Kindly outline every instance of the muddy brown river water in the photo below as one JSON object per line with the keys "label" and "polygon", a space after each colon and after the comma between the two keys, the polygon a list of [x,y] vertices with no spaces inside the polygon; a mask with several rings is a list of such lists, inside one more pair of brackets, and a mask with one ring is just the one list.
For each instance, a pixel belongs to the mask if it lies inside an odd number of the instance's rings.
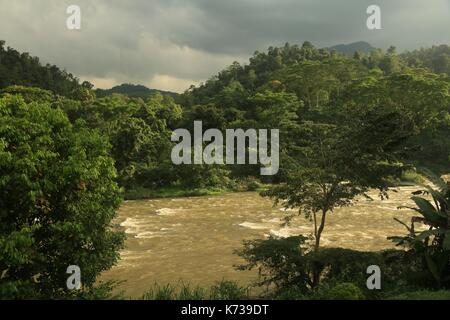
{"label": "muddy brown river water", "polygon": [[[285,213],[281,207],[272,207],[272,202],[268,199],[260,197],[256,192],[226,194],[219,196],[127,201],[122,206],[119,213],[118,222],[125,230],[127,237],[125,248],[121,253],[121,259],[117,266],[103,274],[102,280],[127,280],[117,288],[134,297],[140,296],[156,282],[161,284],[175,283],[181,280],[197,285],[207,286],[221,279],[235,280],[242,284],[247,284],[257,277],[257,272],[237,271],[232,266],[243,261],[232,252],[242,247],[242,240],[266,237],[270,234],[283,237],[301,234],[307,235],[312,233],[312,222],[303,218],[296,218],[289,227],[281,227],[281,220]],[[406,222],[412,214],[409,210],[397,210],[398,206],[414,204],[410,201],[411,192],[419,188],[414,186],[396,188],[397,192],[390,192],[390,199],[382,200],[376,197],[377,193],[373,191],[374,202],[361,197],[354,206],[337,209],[329,215],[322,239],[322,246],[336,246],[360,250],[377,250],[394,247],[385,237],[405,234],[405,228],[392,219],[396,217]]]}

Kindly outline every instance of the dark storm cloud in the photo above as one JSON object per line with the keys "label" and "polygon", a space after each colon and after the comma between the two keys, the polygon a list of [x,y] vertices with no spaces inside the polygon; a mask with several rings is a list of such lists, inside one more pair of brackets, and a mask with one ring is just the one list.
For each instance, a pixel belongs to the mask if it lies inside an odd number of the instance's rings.
{"label": "dark storm cloud", "polygon": [[[309,40],[321,46],[328,46],[344,42],[363,40],[372,41],[376,46],[386,47],[392,44],[402,48],[411,48],[434,41],[449,41],[450,13],[448,0],[383,0],[379,1],[365,0],[269,0],[233,0],[221,1],[199,0],[190,2],[187,7],[185,1],[168,1],[158,6],[162,16],[157,18],[160,35],[169,39],[173,42],[209,52],[247,55],[256,49],[264,49],[271,45],[282,44],[287,41],[297,43]],[[379,5],[382,10],[383,30],[369,31],[366,27],[366,8],[373,3]],[[152,5],[147,3],[140,7],[141,12],[151,11]],[[175,19],[170,19],[173,12]]]}
{"label": "dark storm cloud", "polygon": [[[445,0],[384,0],[378,1],[356,0],[202,0],[192,1],[170,0],[94,0],[63,0],[0,0],[0,39],[5,39],[8,45],[41,57],[43,61],[54,63],[65,68],[81,78],[91,80],[98,86],[107,86],[122,82],[139,82],[150,86],[181,91],[193,82],[204,80],[235,60],[243,62],[256,50],[264,50],[271,45],[281,45],[286,42],[301,43],[308,39],[318,46],[330,46],[336,44],[364,40],[378,47],[396,46],[400,49],[408,49],[440,43],[449,43],[450,17],[449,2]],[[70,31],[65,28],[66,9],[69,4],[78,4],[82,11],[82,30]],[[366,8],[371,4],[380,5],[382,12],[382,30],[370,31],[366,28]]]}

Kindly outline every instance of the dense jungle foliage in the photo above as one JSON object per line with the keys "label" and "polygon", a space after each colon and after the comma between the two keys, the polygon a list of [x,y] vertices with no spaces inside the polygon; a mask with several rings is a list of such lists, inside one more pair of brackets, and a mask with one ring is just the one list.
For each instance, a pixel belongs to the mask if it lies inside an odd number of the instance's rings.
{"label": "dense jungle foliage", "polygon": [[[54,66],[40,64],[39,59],[0,44],[0,298],[46,298],[74,297],[65,287],[67,261],[77,261],[85,271],[84,289],[75,297],[102,297],[109,284],[99,286],[94,282],[99,274],[116,263],[124,235],[111,223],[122,198],[150,197],[182,190],[189,194],[222,190],[256,190],[267,184],[263,194],[290,208],[300,208],[300,212],[315,221],[314,248],[305,248],[304,238],[274,239],[247,244],[241,253],[250,263],[242,268],[264,267],[266,271],[260,284],[276,286],[275,297],[296,298],[314,297],[387,298],[364,290],[361,286],[363,275],[361,259],[386,266],[391,295],[417,290],[449,289],[449,193],[445,184],[438,190],[427,190],[437,200],[433,203],[415,198],[424,223],[430,226],[429,233],[419,235],[409,227],[407,236],[393,239],[409,248],[405,252],[357,253],[342,249],[320,249],[320,237],[326,228],[326,217],[334,208],[350,204],[353,198],[376,187],[384,197],[392,183],[407,171],[432,171],[438,175],[449,172],[450,138],[450,46],[444,45],[398,54],[394,47],[346,56],[334,51],[316,48],[310,43],[269,48],[267,52],[255,52],[245,66],[235,62],[199,86],[192,86],[181,94],[120,94],[94,90],[93,86]],[[280,169],[278,175],[261,177],[258,165],[173,165],[170,155],[174,144],[169,137],[176,128],[192,129],[195,120],[202,120],[204,128],[280,129]],[[243,291],[230,285],[240,296]]]}

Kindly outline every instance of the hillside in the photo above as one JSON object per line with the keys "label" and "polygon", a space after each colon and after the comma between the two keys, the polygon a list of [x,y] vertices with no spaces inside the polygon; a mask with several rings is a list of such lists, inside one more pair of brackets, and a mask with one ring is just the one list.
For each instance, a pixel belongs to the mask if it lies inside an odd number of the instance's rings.
{"label": "hillside", "polygon": [[106,96],[114,93],[123,94],[132,97],[146,98],[157,93],[167,96],[175,97],[179,94],[172,92],[159,90],[155,89],[151,89],[147,87],[142,85],[126,84],[122,84],[109,89],[97,89],[96,94],[100,97]]}
{"label": "hillside", "polygon": [[[336,107],[361,107],[360,113],[374,105],[381,109],[388,105],[405,106],[403,100],[407,99],[407,108],[412,110],[399,110],[399,115],[407,114],[413,110],[417,113],[417,126],[425,125],[421,119],[426,115],[432,122],[419,134],[410,139],[405,149],[420,151],[409,153],[408,160],[419,166],[431,167],[437,171],[445,172],[448,167],[448,153],[450,141],[445,137],[449,135],[448,120],[449,100],[440,98],[448,96],[448,83],[445,77],[438,78],[432,72],[436,70],[450,71],[449,65],[443,62],[450,61],[449,46],[442,46],[401,55],[396,53],[395,47],[391,47],[387,50],[377,49],[368,54],[362,53],[354,57],[323,49],[316,48],[308,41],[299,46],[287,44],[282,47],[271,47],[265,52],[256,52],[249,60],[248,64],[233,63],[201,85],[191,89],[180,96],[178,101],[186,111],[184,127],[188,127],[195,119],[208,119],[207,128],[226,128],[231,125],[244,127],[249,124],[261,126],[265,122],[267,127],[281,127],[281,124],[274,124],[275,119],[288,115],[294,117],[301,115],[302,119],[329,121],[335,117]],[[433,92],[437,95],[426,102],[422,92]]]}
{"label": "hillside", "polygon": [[359,41],[354,43],[346,44],[341,44],[333,46],[327,49],[332,50],[338,51],[337,52],[348,56],[352,56],[356,51],[363,53],[368,54],[374,50],[377,49],[368,43],[363,41]]}
{"label": "hillside", "polygon": [[83,86],[91,89],[91,85],[87,82],[80,85],[79,80],[73,75],[64,70],[62,70],[57,66],[48,64],[44,65],[40,62],[39,58],[30,56],[28,53],[21,53],[10,47],[5,48],[5,41],[0,40],[0,89],[13,85],[19,85],[37,87],[48,90],[63,96],[71,96],[77,93],[75,92]]}
{"label": "hillside", "polygon": [[[80,84],[79,79],[71,73],[61,69],[55,65],[47,64],[43,65],[38,57],[34,57],[25,52],[22,53],[10,47],[5,47],[5,41],[0,40],[0,89],[15,85],[41,88],[63,96],[74,98],[77,97],[78,91],[83,88],[86,89],[92,89],[93,85],[86,81]],[[177,93],[148,88],[142,85],[127,84],[123,84],[106,90],[100,89],[94,90],[99,97],[103,97],[114,93],[118,93],[133,97],[146,98],[157,93],[167,96],[176,97]]]}

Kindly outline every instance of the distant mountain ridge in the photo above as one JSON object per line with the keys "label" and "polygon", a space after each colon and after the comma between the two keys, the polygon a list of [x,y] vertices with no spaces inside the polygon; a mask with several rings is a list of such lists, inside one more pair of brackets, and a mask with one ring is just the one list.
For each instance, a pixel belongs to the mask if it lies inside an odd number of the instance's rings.
{"label": "distant mountain ridge", "polygon": [[138,85],[127,83],[125,83],[120,85],[112,87],[111,89],[96,89],[97,96],[106,96],[115,93],[126,95],[130,97],[135,97],[146,98],[157,93],[168,96],[175,97],[178,95],[177,93],[168,91],[153,89],[147,87],[143,85]]}
{"label": "distant mountain ridge", "polygon": [[[87,81],[80,83],[79,79],[72,74],[53,65],[48,64],[42,65],[38,58],[30,56],[28,53],[21,53],[14,49],[9,47],[5,47],[5,41],[0,40],[0,89],[13,85],[33,86],[52,91],[58,94],[69,97],[75,97],[80,90],[85,89],[92,89],[93,85]],[[137,85],[129,83],[125,83],[108,89],[94,89],[98,97],[102,97],[116,93],[123,94],[132,97],[146,98],[157,93],[175,98],[180,95],[174,92],[148,88],[143,85]],[[351,56],[357,51],[369,53],[377,48],[364,41],[359,41],[348,44],[339,44],[325,49],[334,50],[347,56]],[[443,52],[447,55],[446,48],[438,47],[430,51]],[[441,65],[430,60],[426,62],[434,71],[434,65]],[[447,70],[447,66],[440,69]],[[408,55],[414,55],[414,52]],[[289,55],[286,51],[285,55]]]}
{"label": "distant mountain ridge", "polygon": [[334,50],[345,55],[350,56],[354,54],[357,51],[368,54],[369,53],[376,49],[376,48],[372,46],[368,43],[364,41],[357,41],[359,42],[355,42],[348,44],[341,44],[330,47],[328,50]]}

